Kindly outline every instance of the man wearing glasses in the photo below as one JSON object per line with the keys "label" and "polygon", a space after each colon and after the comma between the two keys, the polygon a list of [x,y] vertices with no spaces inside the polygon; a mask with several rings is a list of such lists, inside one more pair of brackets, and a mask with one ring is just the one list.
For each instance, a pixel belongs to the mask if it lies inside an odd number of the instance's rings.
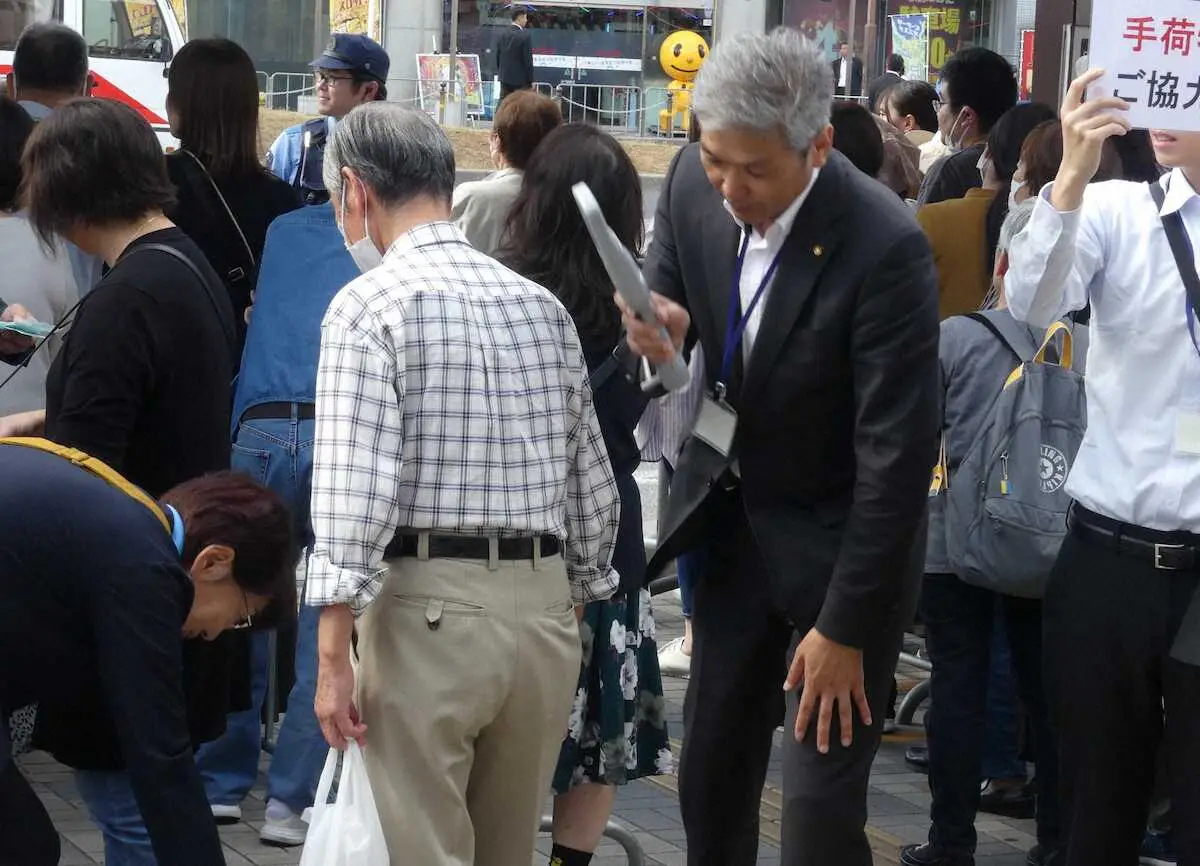
{"label": "man wearing glasses", "polygon": [[277,176],[293,185],[303,196],[305,204],[314,205],[329,201],[322,176],[322,169],[325,144],[337,121],[359,105],[386,99],[386,82],[390,64],[389,56],[378,43],[365,35],[337,33],[332,35],[324,52],[309,65],[314,69],[319,117],[285,130],[273,144],[267,156],[267,165]]}

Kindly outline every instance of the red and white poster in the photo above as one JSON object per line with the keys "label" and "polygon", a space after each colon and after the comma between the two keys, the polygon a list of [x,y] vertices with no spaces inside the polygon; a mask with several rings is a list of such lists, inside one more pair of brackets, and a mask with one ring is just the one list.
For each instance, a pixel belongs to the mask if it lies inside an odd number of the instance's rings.
{"label": "red and white poster", "polygon": [[1022,30],[1021,35],[1021,42],[1019,88],[1019,98],[1023,101],[1031,100],[1034,66],[1035,30]]}

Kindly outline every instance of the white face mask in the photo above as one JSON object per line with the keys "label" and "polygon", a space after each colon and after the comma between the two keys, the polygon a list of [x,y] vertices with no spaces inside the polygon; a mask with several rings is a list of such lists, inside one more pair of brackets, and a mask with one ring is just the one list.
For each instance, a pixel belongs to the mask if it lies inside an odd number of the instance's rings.
{"label": "white face mask", "polygon": [[1024,187],[1025,186],[1024,182],[1018,183],[1014,181],[1010,189],[1008,202],[1009,210],[1011,211],[1018,207],[1019,203],[1017,196]]}
{"label": "white face mask", "polygon": [[951,152],[960,152],[963,148],[963,139],[961,138],[956,141],[954,137],[954,133],[958,128],[959,121],[962,116],[962,112],[966,109],[960,109],[945,137],[945,143]]}
{"label": "white face mask", "polygon": [[369,223],[365,210],[365,204],[366,198],[364,189],[364,237],[359,241],[351,244],[345,236],[345,224],[346,192],[344,183],[341,192],[340,215],[341,228],[346,249],[363,274],[381,265],[384,257],[371,239],[369,231]]}

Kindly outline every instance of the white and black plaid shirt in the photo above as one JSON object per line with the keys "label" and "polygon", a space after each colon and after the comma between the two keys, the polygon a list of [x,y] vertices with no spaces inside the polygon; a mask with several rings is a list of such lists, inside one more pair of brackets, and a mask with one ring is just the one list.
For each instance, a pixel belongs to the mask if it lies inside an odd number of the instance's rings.
{"label": "white and black plaid shirt", "polygon": [[420,226],[395,242],[380,266],[352,282],[334,298],[324,318],[317,381],[312,513],[315,542],[309,569],[307,602],[316,606],[346,603],[359,615],[381,591],[383,551],[399,527],[456,534],[553,535],[565,541],[565,559],[576,604],[612,596],[619,579],[609,563],[619,521],[619,499],[592,402],[584,358],[571,317],[552,294],[470,247],[458,230],[446,222]]}

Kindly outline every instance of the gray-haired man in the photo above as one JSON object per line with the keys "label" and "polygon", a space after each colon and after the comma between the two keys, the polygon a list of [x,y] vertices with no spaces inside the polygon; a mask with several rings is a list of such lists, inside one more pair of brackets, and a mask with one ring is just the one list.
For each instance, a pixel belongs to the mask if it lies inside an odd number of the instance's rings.
{"label": "gray-haired man", "polygon": [[831,149],[832,71],[817,47],[792,30],[735,36],[718,45],[698,77],[693,106],[702,130],[699,143],[681,150],[664,183],[645,271],[675,346],[627,314],[631,345],[654,362],[671,356],[689,333],[704,347],[708,390],[694,434],[679,460],[652,572],[684,550],[708,548],[706,575],[695,585],[693,651],[680,779],[689,864],[739,866],[756,861],[759,804],[774,729],[784,719],[786,682],[789,735],[784,748],[783,863],[793,866],[869,866],[872,857],[865,833],[867,783],[904,627],[911,621],[924,551],[924,513],[930,472],[937,450],[937,286],[929,246],[909,211],[896,196]]}
{"label": "gray-haired man", "polygon": [[[570,707],[581,654],[575,606],[613,594],[619,580],[608,564],[620,514],[615,485],[591,401],[582,351],[570,316],[551,294],[473,249],[449,220],[455,174],[453,151],[441,130],[425,114],[383,102],[356,108],[336,128],[325,155],[324,176],[352,255],[366,273],[335,296],[324,319],[317,384],[312,516],[315,541],[309,574],[308,603],[326,607],[321,617],[316,712],[329,742],[338,747],[370,730],[367,755],[372,786],[393,859],[420,864],[527,864]],[[358,627],[360,717],[354,704],[349,642],[355,615]]]}

